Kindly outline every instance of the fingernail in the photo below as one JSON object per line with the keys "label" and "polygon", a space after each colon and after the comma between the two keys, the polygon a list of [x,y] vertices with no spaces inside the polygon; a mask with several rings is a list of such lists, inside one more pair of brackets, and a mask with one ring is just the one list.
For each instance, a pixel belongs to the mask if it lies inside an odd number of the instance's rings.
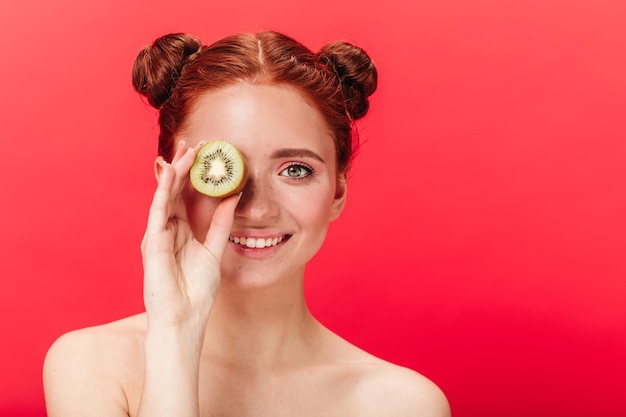
{"label": "fingernail", "polygon": [[186,142],[184,140],[180,140],[179,143],[179,148],[181,148],[185,146]]}

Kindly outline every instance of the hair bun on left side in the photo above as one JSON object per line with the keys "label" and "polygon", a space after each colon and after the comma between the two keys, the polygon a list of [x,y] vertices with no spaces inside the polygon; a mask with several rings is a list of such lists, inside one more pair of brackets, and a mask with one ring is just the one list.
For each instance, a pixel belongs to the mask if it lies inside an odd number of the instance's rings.
{"label": "hair bun on left side", "polygon": [[172,33],[161,37],[155,40],[152,45],[148,45],[141,50],[134,61],[132,72],[132,80],[133,86],[138,93],[146,97],[149,103],[155,108],[160,109],[170,96],[182,71],[184,65],[188,57],[199,51],[202,45],[199,39],[190,35],[182,33]]}

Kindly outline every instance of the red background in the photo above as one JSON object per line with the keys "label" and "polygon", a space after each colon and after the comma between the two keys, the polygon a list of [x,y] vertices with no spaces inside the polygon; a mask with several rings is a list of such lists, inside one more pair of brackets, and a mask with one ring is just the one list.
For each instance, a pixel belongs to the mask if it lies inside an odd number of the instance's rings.
{"label": "red background", "polygon": [[354,40],[371,54],[380,70],[379,91],[373,96],[371,112],[359,127],[364,144],[352,175],[347,210],[331,229],[329,240],[307,274],[307,289],[312,310],[327,325],[355,343],[387,359],[418,370],[434,380],[447,393],[455,416],[626,416],[626,258],[626,76],[626,4],[620,0],[474,0],[383,1],[325,0],[298,3],[286,0],[259,2],[236,0],[213,5],[208,1],[39,0],[4,2],[0,5],[0,117],[2,202],[0,220],[0,416],[44,416],[40,371],[46,349],[62,332],[119,318],[142,310],[139,245],[154,184],[152,168],[157,136],[155,112],[141,101],[130,86],[130,68],[138,49],[164,33],[183,30],[198,35],[207,43],[233,32],[269,28],[284,31],[315,49],[331,39]]}

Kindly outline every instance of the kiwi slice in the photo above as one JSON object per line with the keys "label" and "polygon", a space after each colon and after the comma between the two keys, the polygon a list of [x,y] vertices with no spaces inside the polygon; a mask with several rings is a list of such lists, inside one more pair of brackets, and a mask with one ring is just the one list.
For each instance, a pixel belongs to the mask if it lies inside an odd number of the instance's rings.
{"label": "kiwi slice", "polygon": [[247,179],[247,168],[245,160],[243,156],[235,146],[224,140],[216,140],[205,144],[198,150],[195,160],[190,170],[190,180],[195,189],[204,194],[213,197],[223,198],[237,193],[242,190]]}

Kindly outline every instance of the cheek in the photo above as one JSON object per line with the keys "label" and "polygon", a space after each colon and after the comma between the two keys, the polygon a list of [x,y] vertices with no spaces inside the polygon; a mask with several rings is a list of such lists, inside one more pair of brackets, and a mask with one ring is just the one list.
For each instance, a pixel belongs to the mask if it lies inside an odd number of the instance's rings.
{"label": "cheek", "polygon": [[331,218],[331,199],[329,198],[330,192],[325,190],[318,193],[316,192],[306,193],[306,197],[302,196],[298,203],[293,205],[295,209],[292,213],[300,228],[299,232],[301,235],[299,242],[301,246],[301,252],[302,258],[298,258],[307,262],[313,258],[323,244],[326,237]]}
{"label": "cheek", "polygon": [[314,190],[310,190],[300,195],[292,201],[292,206],[295,210],[296,215],[299,219],[301,224],[305,224],[314,226],[322,232],[325,227],[330,221],[331,210],[333,198],[334,188],[325,184]]}

